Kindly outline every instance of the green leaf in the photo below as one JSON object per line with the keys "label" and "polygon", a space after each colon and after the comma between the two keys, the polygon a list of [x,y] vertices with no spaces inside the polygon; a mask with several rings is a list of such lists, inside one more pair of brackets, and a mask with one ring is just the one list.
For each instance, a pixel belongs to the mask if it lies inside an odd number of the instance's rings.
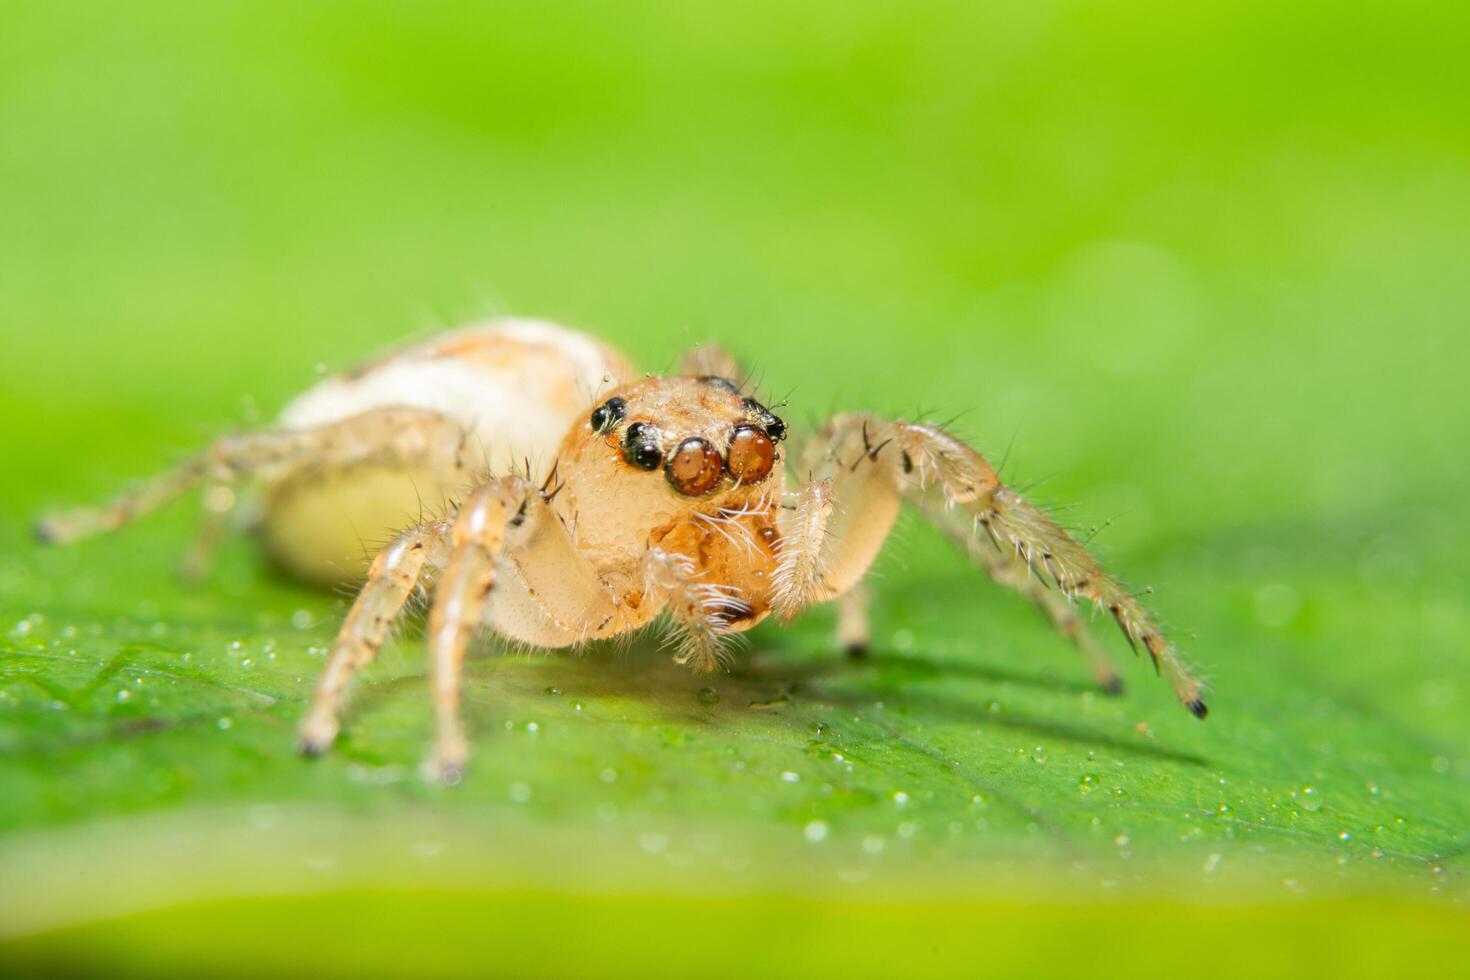
{"label": "green leaf", "polygon": [[[24,2],[0,34],[0,515],[0,972],[271,973],[456,975],[493,962],[511,973],[835,973],[1039,972],[1065,959],[1094,973],[1224,975],[1429,969],[1463,947],[1470,796],[1470,666],[1464,456],[1470,233],[1463,84],[1436,71],[1463,50],[1463,12],[1148,3],[1126,12],[1039,6],[735,5],[698,15],[670,3],[634,15],[553,2],[532,13],[429,6],[159,3],[102,11]],[[875,653],[853,662],[833,650],[831,611],[760,627],[730,675],[693,676],[648,638],[574,655],[505,654],[488,641],[467,669],[466,710],[475,750],[463,784],[446,790],[417,776],[431,734],[422,641],[412,625],[363,673],[339,748],[315,761],[294,754],[294,729],[348,601],[283,580],[247,535],[230,540],[211,579],[186,589],[172,571],[197,525],[192,501],[75,548],[41,549],[26,528],[45,506],[96,500],[225,430],[256,425],[318,377],[421,329],[477,317],[488,305],[592,328],[657,369],[688,343],[713,336],[747,358],[793,422],[848,408],[949,417],[1017,481],[1085,532],[1114,571],[1140,586],[1211,684],[1209,720],[1196,722],[1101,620],[1129,687],[1120,698],[1095,691],[1068,644],[914,518],[904,520],[874,574]]]}

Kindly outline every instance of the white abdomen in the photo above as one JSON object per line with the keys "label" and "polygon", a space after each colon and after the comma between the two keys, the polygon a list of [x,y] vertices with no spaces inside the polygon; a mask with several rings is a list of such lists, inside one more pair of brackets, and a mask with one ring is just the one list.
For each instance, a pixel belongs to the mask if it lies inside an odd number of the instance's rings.
{"label": "white abdomen", "polygon": [[471,478],[435,459],[413,460],[379,456],[370,462],[346,460],[286,474],[266,487],[266,535],[273,554],[296,574],[320,582],[343,582],[360,578],[372,553],[427,508],[433,512],[464,493],[475,479],[518,471],[529,461],[535,473],[548,466],[569,427],[591,410],[597,394],[631,378],[631,367],[620,353],[583,334],[540,320],[500,319],[443,334],[345,375],[326,379],[285,406],[278,423],[286,429],[314,429],[380,409],[400,407],[434,412],[462,426],[466,439],[464,454]]}

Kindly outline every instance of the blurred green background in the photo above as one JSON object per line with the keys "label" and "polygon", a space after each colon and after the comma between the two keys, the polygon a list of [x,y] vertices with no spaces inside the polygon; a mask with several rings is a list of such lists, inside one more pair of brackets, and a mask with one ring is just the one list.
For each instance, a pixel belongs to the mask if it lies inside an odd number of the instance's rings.
{"label": "blurred green background", "polygon": [[[1470,624],[1465,599],[1470,275],[1470,8],[1456,3],[536,3],[2,3],[0,16],[0,927],[5,971],[604,975],[880,972],[1291,974],[1465,968],[1470,823]],[[877,571],[876,658],[856,667],[829,652],[830,614],[760,631],[738,672],[709,681],[671,667],[651,643],[570,658],[481,658],[469,670],[474,768],[453,792],[422,786],[414,771],[429,733],[421,644],[410,630],[369,673],[339,752],[312,765],[292,755],[292,728],[346,602],[280,581],[245,537],[231,543],[212,582],[186,591],[172,573],[196,517],[186,502],[117,535],[60,552],[36,549],[26,528],[43,506],[99,498],[224,430],[263,423],[293,393],[384,345],[496,311],[548,317],[599,333],[659,370],[690,342],[715,337],[745,357],[796,421],[851,407],[946,416],[1076,526],[1107,526],[1096,546],[1157,608],[1215,688],[1201,726],[1136,662],[1121,700],[1094,694],[1069,648],[916,522],[906,522]]]}

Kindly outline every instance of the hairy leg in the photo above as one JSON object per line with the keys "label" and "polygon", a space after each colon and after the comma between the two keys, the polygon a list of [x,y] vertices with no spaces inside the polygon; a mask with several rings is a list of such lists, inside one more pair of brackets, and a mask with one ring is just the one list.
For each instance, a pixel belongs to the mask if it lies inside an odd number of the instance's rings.
{"label": "hairy leg", "polygon": [[[822,531],[833,540],[819,545],[825,554],[804,593],[787,601],[802,604],[834,598],[855,585],[875,557],[905,498],[915,503],[934,520],[952,531],[959,520],[966,544],[987,545],[1005,562],[985,566],[997,580],[1019,587],[1018,568],[1025,568],[1040,584],[1048,580],[1058,593],[1046,600],[1032,599],[1057,625],[1076,639],[1082,635],[1082,623],[1056,602],[1088,598],[1111,615],[1133,647],[1142,646],[1173,687],[1178,698],[1199,718],[1206,714],[1201,685],[1135,597],[1044,512],[1002,483],[992,467],[979,453],[938,426],[888,421],[856,414],[832,419],[810,446],[802,465],[816,480],[830,480],[837,503]],[[1091,658],[1090,640],[1078,640],[1079,650]],[[1094,673],[1106,686],[1107,678],[1093,660]]]}
{"label": "hairy leg", "polygon": [[429,522],[404,531],[374,558],[367,578],[341,628],[318,684],[310,711],[300,729],[300,749],[307,755],[321,754],[335,739],[340,728],[339,716],[341,699],[354,673],[372,661],[426,567],[444,564],[450,527],[446,522]]}
{"label": "hairy leg", "polygon": [[[253,478],[274,479],[318,469],[343,468],[374,461],[430,464],[450,479],[469,480],[462,427],[444,416],[419,409],[391,407],[373,410],[336,423],[306,429],[276,430],[225,436],[165,473],[143,482],[101,506],[61,510],[45,516],[36,524],[36,534],[50,543],[68,543],[121,528],[201,483],[207,483],[206,509],[213,510],[212,501],[235,500],[240,483]],[[203,573],[214,545],[209,536],[220,534],[222,527],[205,527],[202,542],[186,560],[186,571]]]}
{"label": "hairy leg", "polygon": [[1048,587],[1036,578],[1031,569],[1024,561],[995,549],[988,541],[982,543],[971,534],[962,539],[966,549],[997,583],[1016,589],[1032,603],[1062,635],[1071,641],[1084,661],[1098,686],[1107,693],[1116,694],[1123,692],[1123,684],[1115,663],[1088,628],[1075,603],[1064,594]]}
{"label": "hairy leg", "polygon": [[534,490],[520,478],[508,477],[492,481],[477,488],[461,506],[452,526],[450,552],[436,588],[428,621],[430,671],[436,722],[435,748],[428,766],[428,775],[450,784],[459,781],[469,751],[460,716],[460,688],[464,655],[470,639],[482,625],[499,562],[514,521]]}
{"label": "hairy leg", "polygon": [[435,750],[428,767],[430,775],[451,782],[459,779],[468,751],[459,716],[459,686],[465,649],[476,630],[489,624],[510,637],[541,647],[571,646],[613,623],[617,609],[610,594],[582,559],[565,527],[548,506],[545,495],[519,477],[505,477],[479,486],[450,518],[412,527],[376,556],[367,579],[345,621],[321,679],[311,710],[301,729],[303,752],[314,755],[326,749],[338,733],[341,697],[354,672],[372,660],[409,596],[428,568],[443,570],[434,588],[427,634],[437,729]]}

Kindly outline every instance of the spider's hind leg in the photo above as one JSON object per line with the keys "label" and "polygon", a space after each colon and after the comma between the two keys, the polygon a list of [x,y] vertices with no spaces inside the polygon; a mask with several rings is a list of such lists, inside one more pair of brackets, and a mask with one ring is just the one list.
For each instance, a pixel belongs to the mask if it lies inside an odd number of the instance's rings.
{"label": "spider's hind leg", "polygon": [[206,575],[243,484],[253,479],[276,479],[298,471],[330,470],[378,460],[406,463],[426,462],[450,479],[469,482],[464,458],[465,434],[457,423],[440,414],[416,408],[390,407],[377,409],[321,426],[226,435],[166,472],[143,481],[102,505],[53,511],[43,516],[34,527],[38,537],[49,543],[66,544],[119,529],[201,484],[205,484],[203,525],[199,537],[182,559],[181,571],[187,579]]}

